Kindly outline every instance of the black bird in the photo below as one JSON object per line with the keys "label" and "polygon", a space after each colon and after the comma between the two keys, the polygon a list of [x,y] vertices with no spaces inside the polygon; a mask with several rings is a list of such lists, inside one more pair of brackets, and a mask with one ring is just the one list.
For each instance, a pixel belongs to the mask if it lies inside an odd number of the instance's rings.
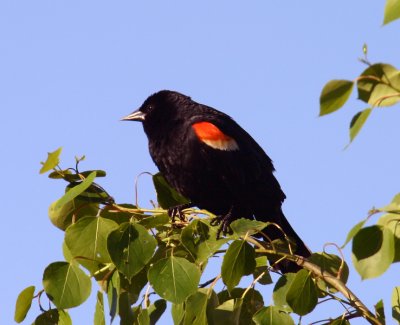
{"label": "black bird", "polygon": [[[269,240],[284,239],[282,231],[294,242],[293,249],[295,253],[304,257],[310,256],[310,251],[293,229],[285,217],[281,209],[282,203],[286,197],[273,173],[274,169],[272,161],[253,138],[229,116],[211,107],[195,102],[189,97],[174,91],[162,90],[148,97],[139,109],[127,116],[122,120],[141,121],[148,139],[150,155],[168,183],[182,195],[190,200],[192,205],[209,211],[218,216],[214,223],[220,224],[220,230],[227,233],[229,224],[235,219],[244,218],[272,222],[280,226],[281,230],[273,226],[268,227],[263,231]],[[278,267],[283,273],[296,271],[300,268],[294,262],[285,261],[278,263]]]}

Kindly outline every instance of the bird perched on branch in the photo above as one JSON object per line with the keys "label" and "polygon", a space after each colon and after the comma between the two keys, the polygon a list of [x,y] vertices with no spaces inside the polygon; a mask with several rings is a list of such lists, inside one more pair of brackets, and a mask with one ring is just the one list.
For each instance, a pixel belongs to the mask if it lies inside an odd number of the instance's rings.
{"label": "bird perched on branch", "polygon": [[[283,239],[285,233],[294,244],[294,253],[306,257],[310,256],[310,251],[293,229],[280,209],[285,195],[273,174],[274,170],[272,161],[253,138],[229,116],[211,107],[195,102],[189,97],[174,91],[162,90],[148,97],[139,109],[122,119],[142,122],[149,144],[150,155],[168,183],[182,195],[190,200],[191,205],[207,210],[218,216],[214,221],[223,233],[227,232],[232,221],[241,218],[245,218],[274,223],[280,227],[269,226],[263,230],[268,240]],[[294,262],[282,261],[276,266],[284,273],[297,271],[298,267]]]}

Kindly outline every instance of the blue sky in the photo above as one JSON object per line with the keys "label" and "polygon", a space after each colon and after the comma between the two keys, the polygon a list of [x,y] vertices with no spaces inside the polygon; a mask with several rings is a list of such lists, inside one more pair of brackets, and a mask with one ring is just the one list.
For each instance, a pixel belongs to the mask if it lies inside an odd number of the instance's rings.
{"label": "blue sky", "polygon": [[[61,245],[64,234],[50,224],[46,213],[50,203],[62,195],[64,184],[38,174],[40,163],[48,153],[63,145],[62,166],[71,167],[75,155],[87,155],[82,167],[105,169],[109,175],[100,183],[120,202],[133,202],[135,176],[144,171],[157,171],[147,152],[147,140],[140,125],[119,122],[120,118],[137,108],[147,96],[160,89],[172,89],[188,94],[194,99],[228,113],[250,133],[274,160],[278,178],[287,196],[283,209],[297,231],[313,251],[320,251],[327,241],[342,244],[349,229],[365,216],[371,207],[385,205],[399,190],[398,164],[400,156],[398,148],[400,110],[396,106],[374,111],[365,127],[349,149],[342,151],[348,140],[348,127],[351,117],[366,106],[353,96],[346,108],[331,116],[318,118],[318,98],[324,83],[333,78],[354,79],[365,67],[356,60],[362,55],[362,46],[365,41],[369,48],[369,59],[373,62],[386,62],[399,66],[400,21],[382,28],[384,1],[347,0],[294,2],[253,1],[249,3],[234,1],[144,1],[140,4],[132,1],[19,1],[5,0],[0,3],[0,107],[2,124],[0,128],[2,187],[2,234],[0,241],[3,262],[0,301],[2,308],[0,324],[12,324],[15,300],[20,290],[33,283],[40,289],[43,269],[51,262],[62,259]],[[390,317],[390,289],[398,284],[399,265],[395,266],[381,278],[362,282],[353,269],[349,286],[371,307],[381,298],[385,298],[387,317]],[[70,312],[76,324],[90,324],[95,304],[90,302]],[[149,178],[140,180],[140,202],[143,207],[155,196]],[[307,321],[340,314],[340,309],[322,305]],[[35,304],[25,323],[30,323],[39,312]],[[265,303],[271,302],[269,287],[263,290]],[[168,314],[162,324],[171,323]],[[349,246],[345,252],[350,263]]]}

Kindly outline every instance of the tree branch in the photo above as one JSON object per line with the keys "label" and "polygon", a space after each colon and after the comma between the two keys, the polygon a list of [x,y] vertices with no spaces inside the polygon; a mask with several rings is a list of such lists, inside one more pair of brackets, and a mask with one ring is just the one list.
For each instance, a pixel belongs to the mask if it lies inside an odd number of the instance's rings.
{"label": "tree branch", "polygon": [[282,256],[294,262],[305,269],[312,272],[315,276],[323,279],[327,283],[343,294],[343,295],[356,310],[360,312],[362,316],[371,324],[376,325],[383,325],[376,317],[364,304],[340,279],[329,273],[323,270],[318,266],[310,262],[306,259],[300,256],[296,255],[291,255],[277,251],[268,249],[265,248],[262,243],[255,239],[247,236],[245,240],[260,248],[260,252]]}

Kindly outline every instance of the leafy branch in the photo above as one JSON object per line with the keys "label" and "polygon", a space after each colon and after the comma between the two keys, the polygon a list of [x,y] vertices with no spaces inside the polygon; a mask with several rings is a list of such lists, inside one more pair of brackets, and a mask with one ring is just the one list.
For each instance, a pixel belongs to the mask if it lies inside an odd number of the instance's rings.
{"label": "leafy branch", "polygon": [[[49,212],[52,223],[65,232],[63,249],[65,260],[51,263],[44,270],[43,287],[52,307],[48,310],[43,310],[36,320],[49,319],[53,322],[70,319],[66,309],[82,305],[92,290],[92,280],[96,280],[99,286],[95,314],[95,324],[104,324],[104,294],[109,305],[110,321],[119,316],[122,322],[152,324],[165,312],[167,302],[172,303],[172,316],[175,322],[184,324],[198,320],[198,324],[227,322],[225,323],[268,324],[268,319],[281,324],[294,324],[292,316],[296,314],[301,317],[312,312],[318,305],[333,299],[346,309],[341,319],[364,317],[370,324],[382,324],[379,318],[346,286],[349,270],[342,257],[326,253],[315,253],[308,259],[293,255],[289,238],[283,241],[271,241],[265,236],[260,237],[264,228],[278,225],[240,218],[231,224],[232,234],[217,240],[217,229],[211,225],[213,215],[206,211],[192,208],[184,210],[184,218],[173,223],[167,213],[169,207],[187,201],[176,193],[157,173],[153,178],[160,206],[150,209],[139,207],[129,204],[118,204],[101,186],[94,182],[97,175],[106,176],[104,171],[89,171],[79,172],[78,166],[64,170],[58,167],[60,148],[43,164],[55,169],[48,177],[67,181],[66,193],[51,205]],[[34,298],[35,287],[28,287],[22,291],[17,301],[15,318],[18,323],[24,320]],[[274,287],[274,305],[265,306],[263,298],[257,287],[272,284],[271,272],[280,276]],[[295,262],[302,268],[299,272],[280,275],[274,268],[275,264],[285,259]],[[212,279],[200,284],[204,270],[211,260],[219,264],[220,271]],[[254,277],[246,288],[239,287],[241,280],[248,276]],[[222,280],[225,288],[216,293],[216,284]],[[393,212],[394,206],[387,207]]]}

